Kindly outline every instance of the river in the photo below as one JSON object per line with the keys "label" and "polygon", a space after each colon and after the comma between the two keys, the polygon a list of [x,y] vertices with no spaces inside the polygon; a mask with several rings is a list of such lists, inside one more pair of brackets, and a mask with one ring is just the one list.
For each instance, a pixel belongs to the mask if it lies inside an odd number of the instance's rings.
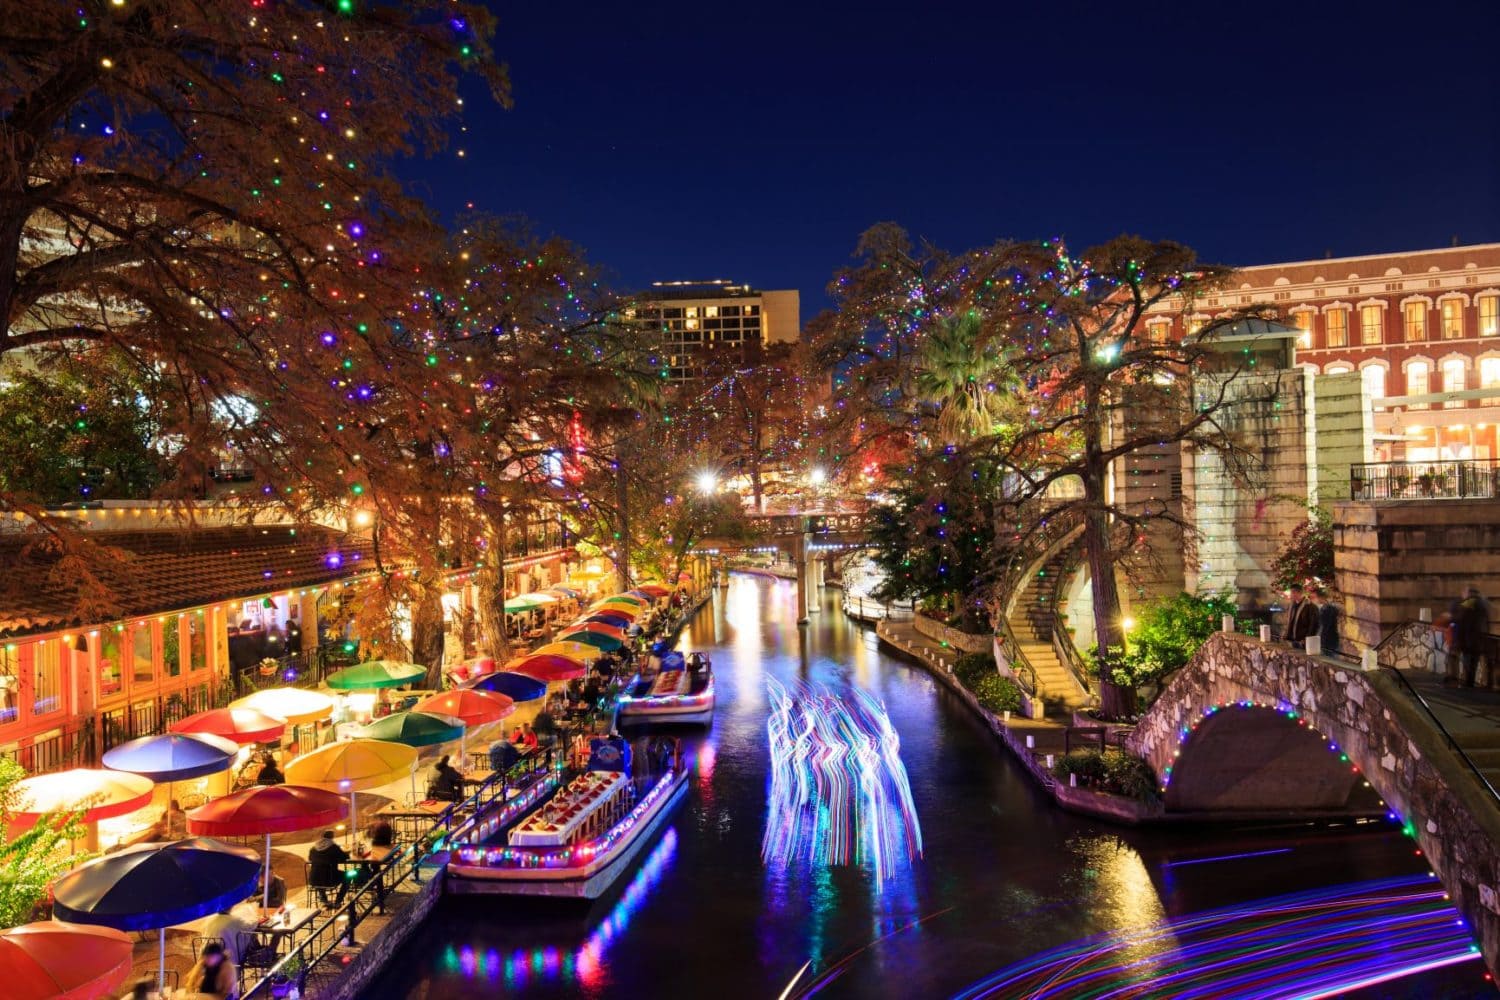
{"label": "river", "polygon": [[[786,582],[737,574],[683,634],[682,649],[709,651],[716,669],[718,709],[712,732],[689,737],[698,761],[690,796],[615,892],[592,906],[500,897],[447,898],[391,965],[372,996],[453,1000],[471,997],[734,998],[1022,996],[1048,981],[1057,997],[1095,995],[1086,982],[1117,981],[1116,965],[1147,960],[1162,996],[1223,996],[1214,982],[1239,982],[1246,995],[1274,995],[1287,982],[1322,984],[1324,995],[1425,998],[1494,996],[1479,960],[1459,961],[1439,942],[1453,914],[1421,899],[1440,894],[1410,841],[1388,826],[1224,826],[1133,830],[1077,817],[1055,808],[961,704],[919,668],[879,649],[873,631],[843,618],[832,590],[808,627],[796,626],[794,585]],[[897,733],[923,840],[923,854],[880,882],[871,869],[761,858],[769,770],[766,729],[769,679],[865,690],[884,703]],[[1105,934],[1038,970],[1017,970],[1015,964]],[[1391,955],[1409,955],[1389,982]]]}

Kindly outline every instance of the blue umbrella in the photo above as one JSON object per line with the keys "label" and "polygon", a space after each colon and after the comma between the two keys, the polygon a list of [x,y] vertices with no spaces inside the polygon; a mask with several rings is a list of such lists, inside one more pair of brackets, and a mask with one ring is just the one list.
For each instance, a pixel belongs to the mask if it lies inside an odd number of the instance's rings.
{"label": "blue umbrella", "polygon": [[261,866],[260,857],[253,850],[230,846],[209,838],[192,838],[168,844],[150,843],[129,847],[81,865],[54,882],[54,917],[74,923],[100,925],[126,931],[155,929],[159,930],[160,988],[164,986],[165,928],[227,908],[252,895]]}
{"label": "blue umbrella", "polygon": [[470,682],[468,686],[482,690],[487,690],[506,695],[516,702],[528,701],[542,698],[546,695],[547,685],[543,682],[524,675],[501,671],[486,675]]}
{"label": "blue umbrella", "polygon": [[238,745],[229,740],[208,734],[168,733],[134,739],[109,750],[102,756],[102,763],[110,769],[138,774],[161,783],[187,779],[226,770],[231,766],[239,749]]}

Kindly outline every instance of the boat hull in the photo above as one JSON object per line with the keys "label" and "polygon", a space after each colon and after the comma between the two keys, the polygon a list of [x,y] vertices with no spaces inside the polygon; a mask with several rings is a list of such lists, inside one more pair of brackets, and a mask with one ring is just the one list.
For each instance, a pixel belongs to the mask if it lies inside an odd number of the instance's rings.
{"label": "boat hull", "polygon": [[653,704],[650,698],[634,701],[620,708],[619,719],[621,725],[659,723],[692,724],[708,724],[712,720],[714,713],[714,703],[711,699],[705,706],[687,708],[679,706]]}
{"label": "boat hull", "polygon": [[564,898],[595,899],[603,895],[631,864],[660,828],[665,825],[675,807],[687,792],[687,772],[674,777],[673,786],[629,838],[604,858],[597,858],[585,867],[551,869],[513,869],[466,865],[450,860],[445,891],[460,895],[473,894],[521,895]]}

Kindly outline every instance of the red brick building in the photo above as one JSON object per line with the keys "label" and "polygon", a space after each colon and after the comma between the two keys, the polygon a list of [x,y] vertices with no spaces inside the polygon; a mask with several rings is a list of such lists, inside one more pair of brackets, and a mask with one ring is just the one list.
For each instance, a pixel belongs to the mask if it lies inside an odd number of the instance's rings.
{"label": "red brick building", "polygon": [[1184,324],[1191,330],[1229,309],[1266,304],[1275,307],[1287,322],[1304,330],[1296,355],[1297,363],[1320,374],[1359,371],[1374,405],[1374,460],[1492,459],[1500,456],[1496,433],[1500,423],[1500,244],[1477,245],[1254,266],[1239,270],[1226,290],[1200,299],[1184,312],[1180,305],[1146,321],[1151,336],[1168,336]]}

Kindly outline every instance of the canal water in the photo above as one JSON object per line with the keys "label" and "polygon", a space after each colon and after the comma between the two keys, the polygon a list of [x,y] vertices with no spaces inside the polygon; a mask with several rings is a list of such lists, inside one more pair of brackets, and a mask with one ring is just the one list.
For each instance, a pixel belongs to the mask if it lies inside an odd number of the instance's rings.
{"label": "canal water", "polygon": [[[879,649],[872,631],[843,618],[832,590],[808,627],[797,627],[793,584],[738,574],[684,633],[682,649],[709,651],[716,671],[718,710],[712,730],[689,737],[698,765],[687,800],[614,893],[592,905],[500,897],[446,898],[370,993],[392,998],[710,998],[1030,996],[1049,982],[1055,997],[1090,996],[1121,967],[1144,961],[1162,978],[1156,996],[1215,996],[1248,960],[1265,985],[1240,995],[1278,995],[1275,985],[1293,979],[1321,985],[1300,995],[1420,998],[1494,996],[1479,960],[1453,962],[1453,949],[1433,944],[1444,932],[1410,915],[1413,899],[1438,893],[1421,858],[1395,827],[1229,826],[1131,830],[1064,813],[1043,796],[965,708],[920,669]],[[882,881],[871,868],[761,858],[769,775],[767,728],[771,679],[784,687],[803,682],[835,691],[859,687],[883,703],[896,730],[921,831],[923,854]],[[1377,961],[1405,948],[1418,971],[1376,984],[1390,969]],[[1056,961],[1028,971],[1016,965],[1058,949]],[[1339,961],[1367,953],[1365,967]]]}

